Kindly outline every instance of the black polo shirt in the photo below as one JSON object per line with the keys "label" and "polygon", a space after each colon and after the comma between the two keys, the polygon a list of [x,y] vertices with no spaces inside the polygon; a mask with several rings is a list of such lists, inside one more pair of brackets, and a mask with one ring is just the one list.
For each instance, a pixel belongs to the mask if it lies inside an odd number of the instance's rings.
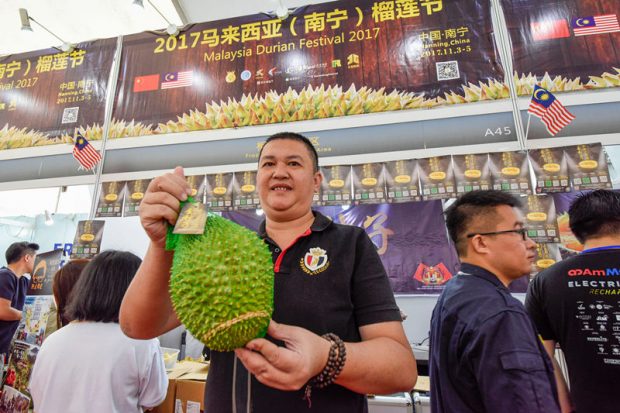
{"label": "black polo shirt", "polygon": [[[273,255],[275,278],[273,319],[280,323],[303,327],[319,335],[331,332],[336,334],[346,342],[360,342],[359,326],[389,321],[400,321],[400,315],[386,273],[374,246],[362,228],[337,224],[318,212],[314,212],[315,219],[310,229],[300,236],[288,247],[283,250],[267,237],[264,221],[258,233],[268,245]],[[296,391],[281,391],[265,386],[252,377],[251,388],[252,413],[289,413],[293,412],[354,413],[367,411],[366,397],[338,385],[331,385],[324,389],[314,389],[312,393],[312,408],[303,397],[303,389]],[[213,352],[205,396],[205,410],[221,413],[231,412],[234,357],[232,352],[223,353]],[[247,376],[242,364],[237,362],[236,378],[237,410],[245,411],[247,396]]]}
{"label": "black polo shirt", "polygon": [[447,283],[434,309],[431,321],[430,352],[431,408],[433,413],[500,413],[559,413],[553,367],[521,302],[514,298],[496,276],[481,267],[463,263],[459,274]]}

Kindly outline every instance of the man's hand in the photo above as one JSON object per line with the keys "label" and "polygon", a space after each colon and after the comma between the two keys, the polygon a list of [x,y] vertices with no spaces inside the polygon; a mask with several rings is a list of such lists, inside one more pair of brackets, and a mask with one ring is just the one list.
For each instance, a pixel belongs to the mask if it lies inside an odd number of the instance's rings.
{"label": "man's hand", "polygon": [[277,389],[290,391],[299,389],[303,386],[313,377],[320,373],[327,363],[330,346],[329,341],[303,328],[276,323],[272,320],[268,329],[268,334],[273,338],[284,342],[286,347],[280,347],[265,339],[256,339],[249,342],[245,347],[235,350],[236,355],[244,365],[261,383]]}
{"label": "man's hand", "polygon": [[180,205],[180,201],[185,201],[191,193],[191,188],[185,179],[182,167],[176,167],[172,173],[167,173],[152,180],[149,185],[140,206],[139,213],[142,226],[153,244],[160,247],[164,247],[167,233],[167,223],[174,225],[178,217]]}

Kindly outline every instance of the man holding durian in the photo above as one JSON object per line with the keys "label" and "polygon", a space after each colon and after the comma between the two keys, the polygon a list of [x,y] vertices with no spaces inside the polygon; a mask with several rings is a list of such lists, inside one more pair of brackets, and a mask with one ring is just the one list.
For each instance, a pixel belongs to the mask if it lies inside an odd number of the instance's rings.
{"label": "man holding durian", "polygon": [[[205,411],[223,413],[242,411],[265,413],[314,411],[324,413],[367,412],[366,394],[387,394],[411,389],[417,380],[417,369],[385,271],[374,246],[363,229],[337,224],[311,208],[313,195],[319,188],[322,180],[316,151],[308,139],[298,134],[285,132],[271,136],[262,148],[259,157],[257,177],[258,194],[266,217],[259,234],[271,252],[274,266],[273,313],[265,337],[252,340],[243,347],[227,352],[212,352],[205,397]],[[181,204],[192,192],[184,177],[182,168],[177,167],[174,171],[154,179],[150,184],[140,207],[141,222],[150,239],[150,245],[143,262],[123,301],[120,318],[123,330],[129,337],[145,339],[158,336],[180,324],[169,293],[170,270],[175,254],[165,249],[168,225],[176,222]],[[245,254],[240,248],[223,252],[230,255]]]}

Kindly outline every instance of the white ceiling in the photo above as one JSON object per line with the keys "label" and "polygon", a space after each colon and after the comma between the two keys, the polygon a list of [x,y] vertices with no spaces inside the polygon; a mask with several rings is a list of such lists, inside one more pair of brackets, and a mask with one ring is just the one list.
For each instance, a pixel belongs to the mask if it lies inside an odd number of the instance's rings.
{"label": "white ceiling", "polygon": [[[59,41],[32,22],[33,31],[22,31],[18,12],[19,8],[26,8],[30,16],[66,42],[72,43],[101,38],[106,38],[149,30],[164,29],[167,25],[163,18],[144,0],[144,9],[132,4],[132,0],[0,0],[0,25],[3,29],[0,39],[0,56],[5,55],[47,48],[60,45]],[[279,0],[151,0],[167,19],[178,25],[189,22],[204,22],[275,10]],[[321,3],[326,0],[282,0],[287,7],[293,8],[308,4]]]}

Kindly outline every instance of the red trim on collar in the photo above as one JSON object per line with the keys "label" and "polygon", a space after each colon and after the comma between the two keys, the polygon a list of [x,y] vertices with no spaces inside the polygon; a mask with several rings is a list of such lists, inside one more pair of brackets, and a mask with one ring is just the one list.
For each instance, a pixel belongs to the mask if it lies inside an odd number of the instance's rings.
{"label": "red trim on collar", "polygon": [[301,238],[307,236],[309,236],[312,232],[311,228],[308,228],[305,232],[298,236],[291,244],[281,251],[274,265],[274,273],[278,273],[280,270],[280,266],[284,256],[287,251]]}

